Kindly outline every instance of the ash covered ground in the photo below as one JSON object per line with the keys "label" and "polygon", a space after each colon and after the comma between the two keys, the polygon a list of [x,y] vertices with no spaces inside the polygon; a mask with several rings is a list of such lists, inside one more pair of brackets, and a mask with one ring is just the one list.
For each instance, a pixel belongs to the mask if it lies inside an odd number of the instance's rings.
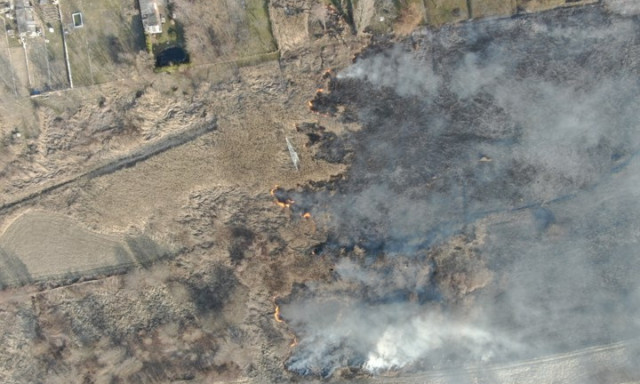
{"label": "ash covered ground", "polygon": [[[336,264],[331,278],[299,284],[281,303],[281,314],[299,338],[286,368],[301,375],[331,376],[339,369],[355,369],[377,374],[400,369],[405,372],[490,364],[553,354],[637,337],[640,298],[638,253],[640,174],[639,83],[640,23],[638,19],[613,16],[594,6],[577,10],[560,10],[527,17],[469,23],[415,35],[399,43],[380,41],[358,56],[354,65],[327,78],[327,84],[310,103],[311,109],[349,124],[356,122],[362,126],[333,136],[314,123],[298,126],[321,157],[351,163],[345,176],[328,183],[313,183],[288,192],[295,214],[309,212],[329,237],[312,251]],[[637,359],[631,356],[621,374],[628,379],[638,378]]]}

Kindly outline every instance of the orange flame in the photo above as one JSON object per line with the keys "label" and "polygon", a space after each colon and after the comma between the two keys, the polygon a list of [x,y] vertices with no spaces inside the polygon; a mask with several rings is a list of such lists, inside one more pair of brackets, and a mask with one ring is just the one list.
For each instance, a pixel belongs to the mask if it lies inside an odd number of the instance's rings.
{"label": "orange flame", "polygon": [[278,305],[276,305],[274,314],[274,318],[276,322],[282,323],[283,321],[280,316],[280,309]]}
{"label": "orange flame", "polygon": [[[280,309],[279,305],[276,304],[277,296],[272,296],[272,300],[275,306],[274,316],[274,320],[279,323],[285,323],[285,321],[281,318],[280,313]],[[297,337],[294,333],[293,335],[293,339],[290,345],[289,344],[290,348],[292,348],[299,344],[298,343]]]}
{"label": "orange flame", "polygon": [[292,200],[287,200],[286,202],[278,201],[280,200],[275,200],[275,202],[279,207],[284,208],[289,208],[290,206],[293,202]]}
{"label": "orange flame", "polygon": [[270,191],[270,195],[276,199],[274,201],[279,207],[284,208],[289,208],[293,203],[294,205],[295,201],[291,199],[281,200],[277,197],[275,195],[276,191],[279,189],[279,185],[275,185]]}

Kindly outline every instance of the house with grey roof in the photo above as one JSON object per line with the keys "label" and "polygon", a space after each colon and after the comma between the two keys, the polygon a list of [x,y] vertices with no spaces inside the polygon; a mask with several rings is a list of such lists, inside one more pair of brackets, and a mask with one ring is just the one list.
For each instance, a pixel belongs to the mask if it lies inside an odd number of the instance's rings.
{"label": "house with grey roof", "polygon": [[15,6],[16,20],[19,34],[21,37],[28,36],[35,36],[37,33],[37,24],[35,18],[34,10],[29,0],[15,0]]}
{"label": "house with grey roof", "polygon": [[139,4],[140,8],[142,21],[145,33],[150,34],[157,34],[162,33],[162,26],[158,0],[139,0]]}

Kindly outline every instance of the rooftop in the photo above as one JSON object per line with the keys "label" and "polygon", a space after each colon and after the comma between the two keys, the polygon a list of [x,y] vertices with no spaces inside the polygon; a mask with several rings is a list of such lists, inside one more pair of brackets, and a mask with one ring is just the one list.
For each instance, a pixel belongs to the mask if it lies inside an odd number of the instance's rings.
{"label": "rooftop", "polygon": [[158,1],[156,0],[139,0],[142,21],[145,33],[152,34],[157,34],[162,32],[161,20]]}
{"label": "rooftop", "polygon": [[16,0],[15,5],[16,14],[16,18],[18,29],[20,35],[32,35],[36,33],[36,23],[33,9],[29,1],[30,0]]}

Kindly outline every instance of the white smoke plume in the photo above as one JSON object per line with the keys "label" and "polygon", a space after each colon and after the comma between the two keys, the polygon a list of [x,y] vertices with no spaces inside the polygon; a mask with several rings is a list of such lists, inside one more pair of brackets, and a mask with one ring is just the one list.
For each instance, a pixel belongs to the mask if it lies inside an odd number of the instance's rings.
{"label": "white smoke plume", "polygon": [[622,15],[628,16],[640,14],[640,3],[636,0],[605,0],[605,6],[612,11]]}
{"label": "white smoke plume", "polygon": [[[400,51],[400,47],[396,46],[388,51],[382,53],[362,60],[338,74],[338,78],[350,78],[364,80],[372,84],[377,87],[392,87],[399,96],[421,96],[428,94],[437,90],[440,79],[434,74],[431,66],[423,60],[414,56],[405,54]],[[414,81],[419,77],[422,81]]]}
{"label": "white smoke plume", "polygon": [[505,349],[504,341],[492,334],[471,324],[465,324],[456,319],[448,319],[439,313],[427,313],[426,315],[409,318],[405,323],[392,325],[385,329],[376,343],[374,351],[369,353],[363,367],[370,372],[378,372],[401,368],[410,363],[416,361],[437,350],[442,350],[443,346],[448,343],[464,344],[466,349],[472,354],[479,357],[479,361],[489,361],[493,356],[495,349]]}
{"label": "white smoke plume", "polygon": [[[441,29],[376,53],[366,54],[338,77],[333,91],[357,116],[364,129],[353,135],[354,159],[347,178],[331,193],[303,193],[294,200],[309,210],[328,211],[326,229],[331,233],[324,256],[337,259],[333,281],[308,283],[282,304],[282,314],[300,341],[286,367],[301,374],[328,376],[343,366],[361,368],[374,374],[397,369],[412,371],[489,364],[536,357],[627,339],[639,334],[640,295],[638,249],[640,238],[640,108],[639,20],[613,15],[600,6],[562,10],[516,19],[486,21]],[[630,363],[627,377],[640,377],[640,372]],[[628,2],[626,12],[633,11],[635,2]],[[608,7],[627,2],[610,0]]]}

